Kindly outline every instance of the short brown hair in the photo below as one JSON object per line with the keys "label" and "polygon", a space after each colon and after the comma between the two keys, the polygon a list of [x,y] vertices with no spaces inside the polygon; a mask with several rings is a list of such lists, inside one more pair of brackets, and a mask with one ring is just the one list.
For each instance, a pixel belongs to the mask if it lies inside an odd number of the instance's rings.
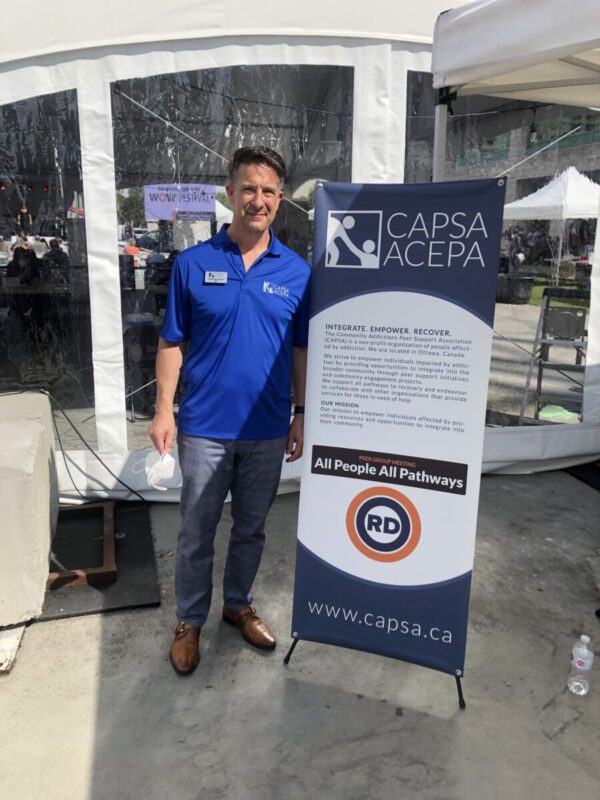
{"label": "short brown hair", "polygon": [[280,154],[270,148],[259,146],[253,146],[251,147],[242,147],[235,151],[229,165],[229,178],[232,183],[240,167],[245,164],[262,164],[268,166],[276,173],[283,185],[287,176],[287,168]]}

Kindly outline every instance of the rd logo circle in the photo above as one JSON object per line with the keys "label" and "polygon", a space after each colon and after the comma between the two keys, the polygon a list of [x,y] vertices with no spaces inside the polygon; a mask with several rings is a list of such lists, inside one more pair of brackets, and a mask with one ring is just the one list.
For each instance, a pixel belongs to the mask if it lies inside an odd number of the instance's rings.
{"label": "rd logo circle", "polygon": [[375,487],[360,492],[349,505],[346,516],[346,527],[351,540],[355,546],[361,553],[374,560],[384,562],[394,562],[405,558],[414,551],[420,538],[421,526],[419,515],[413,503],[403,493],[387,487]]}

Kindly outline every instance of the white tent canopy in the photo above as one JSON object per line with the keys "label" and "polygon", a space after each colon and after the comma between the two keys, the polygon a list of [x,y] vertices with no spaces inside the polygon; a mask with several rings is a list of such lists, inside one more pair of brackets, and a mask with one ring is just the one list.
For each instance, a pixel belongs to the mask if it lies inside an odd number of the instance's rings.
{"label": "white tent canopy", "polygon": [[[600,17],[597,0],[530,0],[527,4],[516,0],[478,0],[465,6],[443,13],[436,22],[432,59],[435,88],[453,90],[461,94],[482,94],[519,100],[596,108],[600,107]],[[533,433],[524,428],[501,432],[492,430],[486,433],[484,462],[491,465],[495,462],[505,471],[531,470],[562,466],[592,460],[600,454],[600,224],[597,224],[593,265],[583,409],[583,423],[564,430],[562,426],[540,427]],[[443,179],[447,106],[442,101],[436,108],[436,132],[434,146],[434,173],[436,181]],[[591,216],[598,216],[597,208]]]}
{"label": "white tent canopy", "polygon": [[536,191],[521,199],[505,205],[504,210],[504,218],[510,220],[530,220],[534,219],[551,220],[583,219],[596,217],[600,206],[600,185],[596,183],[581,173],[574,167],[569,168]]}
{"label": "white tent canopy", "polygon": [[[85,12],[81,0],[63,0],[52,5],[52,16],[49,20],[47,3],[34,0],[28,6],[25,36],[4,36],[0,64],[58,53],[58,63],[69,60],[69,54],[80,50],[107,48],[105,55],[123,45],[132,46],[128,53],[139,52],[149,43],[152,48],[177,50],[182,42],[202,40],[207,50],[214,50],[240,37],[247,37],[254,47],[265,45],[267,37],[274,36],[281,42],[298,38],[310,48],[309,37],[324,37],[335,40],[353,39],[430,45],[435,18],[445,6],[444,0],[424,0],[417,5],[391,0],[375,0],[369,4],[349,3],[344,5],[307,0],[300,4],[278,0],[264,0],[258,9],[243,0],[204,0],[200,3],[187,0],[170,0],[167,13],[162,5],[149,3],[145,0],[128,0],[127,5],[118,0],[108,0],[94,4]],[[0,24],[7,33],[15,27],[14,10],[6,2],[0,12]],[[458,6],[466,0],[458,0]]]}
{"label": "white tent canopy", "polygon": [[432,64],[435,88],[460,87],[460,94],[481,94],[548,103],[595,107],[600,106],[600,14],[597,0],[572,0],[568,3],[550,0],[479,0],[440,15],[436,23]]}

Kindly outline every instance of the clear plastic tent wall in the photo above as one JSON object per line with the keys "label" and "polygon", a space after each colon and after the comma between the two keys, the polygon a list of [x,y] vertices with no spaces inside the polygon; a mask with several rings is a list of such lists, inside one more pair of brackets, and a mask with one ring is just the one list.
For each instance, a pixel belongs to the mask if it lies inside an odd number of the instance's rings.
{"label": "clear plastic tent wall", "polygon": [[[151,498],[177,500],[179,491],[148,493],[143,465],[150,445],[146,435],[153,399],[153,363],[172,253],[208,236],[227,216],[224,192],[228,158],[239,145],[262,142],[281,150],[290,167],[287,201],[277,222],[277,234],[310,259],[312,194],[316,180],[401,183],[408,177],[406,119],[412,106],[411,79],[430,71],[432,30],[445,2],[413,4],[378,1],[367,7],[263,2],[259,13],[240,2],[171,3],[168,12],[134,0],[124,7],[113,0],[91,8],[69,0],[54,8],[49,24],[46,7],[36,1],[29,10],[26,36],[6,37],[0,56],[0,236],[0,271],[3,241],[13,246],[23,228],[38,256],[31,264],[20,254],[19,275],[4,273],[0,309],[0,373],[4,387],[47,388],[71,420],[55,408],[59,453],[59,480],[62,495],[131,496],[120,480]],[[153,218],[146,205],[151,186],[159,197],[182,187],[203,195],[212,206],[205,214],[176,214],[174,219]],[[510,440],[525,431],[504,429],[498,432]],[[505,468],[508,462],[486,461],[484,469]],[[110,475],[87,445],[92,447],[118,479]],[[283,479],[298,474],[284,465]],[[4,18],[3,30],[12,30],[12,18]]]}
{"label": "clear plastic tent wall", "polygon": [[[262,142],[281,150],[290,166],[289,199],[278,222],[278,234],[310,257],[309,211],[316,179],[403,182],[407,72],[429,69],[431,32],[443,2],[424,2],[416,10],[407,3],[377,2],[367,7],[265,2],[258,13],[241,2],[170,3],[168,11],[134,0],[125,7],[113,0],[90,8],[69,0],[53,7],[50,22],[46,6],[36,2],[28,10],[27,35],[7,38],[0,57],[1,170],[0,197],[4,241],[13,245],[22,231],[38,248],[35,266],[23,264],[19,275],[3,276],[0,353],[3,387],[47,388],[66,412],[74,427],[54,407],[60,444],[59,477],[62,496],[91,495],[130,496],[87,447],[88,443],[117,477],[136,490],[147,490],[144,469],[157,333],[165,298],[169,254],[208,236],[217,224],[216,213],[152,222],[144,212],[144,187],[191,187],[207,195],[222,218],[228,158],[239,145]],[[159,499],[178,499],[175,491],[153,495]],[[5,16],[2,29],[12,30],[12,20]],[[295,475],[285,466],[283,478]]]}

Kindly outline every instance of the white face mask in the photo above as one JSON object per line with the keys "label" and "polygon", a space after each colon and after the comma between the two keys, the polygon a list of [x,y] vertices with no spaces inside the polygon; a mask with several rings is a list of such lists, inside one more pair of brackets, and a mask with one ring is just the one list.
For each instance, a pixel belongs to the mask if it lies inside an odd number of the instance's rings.
{"label": "white face mask", "polygon": [[166,491],[167,487],[158,484],[171,480],[175,474],[176,466],[176,460],[166,451],[161,455],[155,449],[145,458],[145,469],[147,481],[150,487],[160,491]]}

